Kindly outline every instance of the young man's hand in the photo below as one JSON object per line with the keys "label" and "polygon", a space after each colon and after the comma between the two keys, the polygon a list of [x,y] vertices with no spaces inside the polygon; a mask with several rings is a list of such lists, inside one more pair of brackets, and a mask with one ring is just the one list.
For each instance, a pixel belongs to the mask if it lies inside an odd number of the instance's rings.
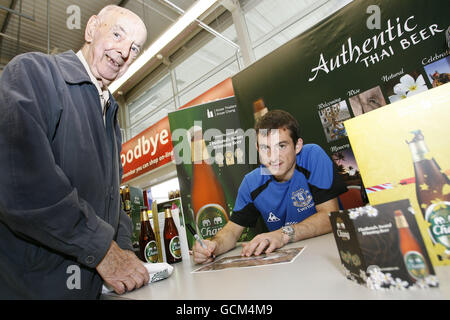
{"label": "young man's hand", "polygon": [[262,253],[269,253],[274,251],[279,248],[283,247],[288,241],[288,237],[281,232],[281,229],[272,232],[264,233],[260,234],[254,237],[250,242],[242,244],[243,248],[240,256],[246,256],[248,257],[252,255],[258,256]]}
{"label": "young man's hand", "polygon": [[217,246],[216,242],[207,240],[203,240],[203,242],[207,248],[203,248],[198,241],[195,241],[194,245],[192,249],[193,250],[193,254],[194,262],[198,264],[203,264],[208,263],[214,261],[215,255],[214,253]]}
{"label": "young man's hand", "polygon": [[203,264],[208,263],[214,261],[215,256],[214,253],[215,249],[216,251],[217,244],[216,242],[207,240],[203,240],[204,245],[205,243],[206,249],[202,247],[198,241],[195,241],[194,245],[192,248],[192,253],[194,257],[194,262],[199,264]]}

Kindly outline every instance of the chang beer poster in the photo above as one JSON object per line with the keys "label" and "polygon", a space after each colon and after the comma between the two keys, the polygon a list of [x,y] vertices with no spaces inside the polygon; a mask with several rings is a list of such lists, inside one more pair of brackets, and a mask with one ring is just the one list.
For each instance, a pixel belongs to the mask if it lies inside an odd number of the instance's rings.
{"label": "chang beer poster", "polygon": [[426,1],[420,0],[358,0],[351,3],[237,74],[232,79],[242,124],[246,128],[253,127],[255,119],[262,113],[272,109],[284,109],[299,120],[303,142],[319,144],[335,162],[350,191],[340,197],[345,209],[362,206],[360,192],[361,184],[360,169],[349,141],[344,122],[383,107],[391,103],[430,89],[449,80],[449,52],[444,34],[449,26],[450,1],[444,0]]}
{"label": "chang beer poster", "polygon": [[[256,164],[257,160],[256,147],[252,149],[253,154],[249,154],[244,146],[255,138],[251,131],[246,133],[241,127],[235,97],[228,98],[183,109],[170,113],[169,117],[176,164],[186,224],[190,224],[196,229],[199,236],[205,239],[210,239],[225,225],[231,216],[238,189],[245,174],[251,171],[253,167],[251,163]],[[256,231],[247,229],[244,233],[242,239],[246,239],[254,236]],[[193,237],[189,235],[189,246],[192,247]]]}
{"label": "chang beer poster", "polygon": [[407,214],[414,214],[433,265],[450,264],[450,143],[448,137],[450,137],[450,82],[417,95],[394,103],[389,106],[347,121],[345,125],[365,184],[368,190],[368,195],[371,204],[375,205],[405,199],[410,199],[412,210]]}

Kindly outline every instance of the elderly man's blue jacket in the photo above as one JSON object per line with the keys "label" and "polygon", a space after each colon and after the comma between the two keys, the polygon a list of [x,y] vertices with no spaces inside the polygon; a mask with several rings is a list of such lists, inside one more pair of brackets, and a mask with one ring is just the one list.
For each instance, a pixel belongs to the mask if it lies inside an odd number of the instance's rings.
{"label": "elderly man's blue jacket", "polygon": [[5,68],[0,79],[0,299],[83,299],[98,298],[101,290],[102,281],[95,268],[104,257],[112,241],[116,241],[124,249],[131,249],[131,220],[120,208],[119,186],[122,173],[120,159],[121,139],[117,116],[118,105],[111,95],[111,104],[106,113],[106,125],[104,124],[98,91],[78,58],[72,50],[55,56],[36,53],[28,53],[15,57]]}

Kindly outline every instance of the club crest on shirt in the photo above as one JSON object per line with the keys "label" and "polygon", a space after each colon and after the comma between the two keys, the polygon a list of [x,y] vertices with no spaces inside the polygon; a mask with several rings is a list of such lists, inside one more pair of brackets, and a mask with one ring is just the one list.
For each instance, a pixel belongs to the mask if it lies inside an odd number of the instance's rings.
{"label": "club crest on shirt", "polygon": [[293,205],[300,208],[304,208],[308,206],[309,206],[312,201],[312,196],[309,191],[302,188],[292,193],[291,199],[293,200]]}

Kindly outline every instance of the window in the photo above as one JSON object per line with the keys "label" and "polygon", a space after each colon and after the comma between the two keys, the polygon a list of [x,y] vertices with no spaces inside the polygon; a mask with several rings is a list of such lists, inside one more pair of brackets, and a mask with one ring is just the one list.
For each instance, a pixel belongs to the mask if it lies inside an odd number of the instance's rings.
{"label": "window", "polygon": [[149,114],[141,121],[131,127],[131,136],[133,137],[151,126],[166,116],[170,112],[175,110],[175,104],[173,99],[170,99],[167,103],[162,105],[155,109]]}
{"label": "window", "polygon": [[173,91],[170,74],[166,73],[159,81],[143,94],[129,105],[129,112],[131,128],[131,137],[133,137],[167,115],[167,113],[175,109],[173,97]]}
{"label": "window", "polygon": [[291,0],[287,1],[283,0],[262,0],[260,1],[250,1],[244,5],[245,17],[248,27],[249,33],[255,52],[256,60],[261,58],[295,37],[347,4],[353,0]]}
{"label": "window", "polygon": [[[236,56],[237,49],[222,39],[208,34],[208,38],[213,37],[213,38],[201,47],[190,56],[182,62],[175,68],[175,72],[179,91],[183,91],[187,87],[199,79],[215,69],[230,58]],[[233,40],[237,44],[235,27],[231,25],[223,32],[221,34],[228,39]]]}
{"label": "window", "polygon": [[237,73],[239,71],[239,67],[237,61],[233,58],[232,62],[222,68],[195,86],[186,90],[180,94],[180,106],[182,106],[194,99],[216,85],[221,82]]}

